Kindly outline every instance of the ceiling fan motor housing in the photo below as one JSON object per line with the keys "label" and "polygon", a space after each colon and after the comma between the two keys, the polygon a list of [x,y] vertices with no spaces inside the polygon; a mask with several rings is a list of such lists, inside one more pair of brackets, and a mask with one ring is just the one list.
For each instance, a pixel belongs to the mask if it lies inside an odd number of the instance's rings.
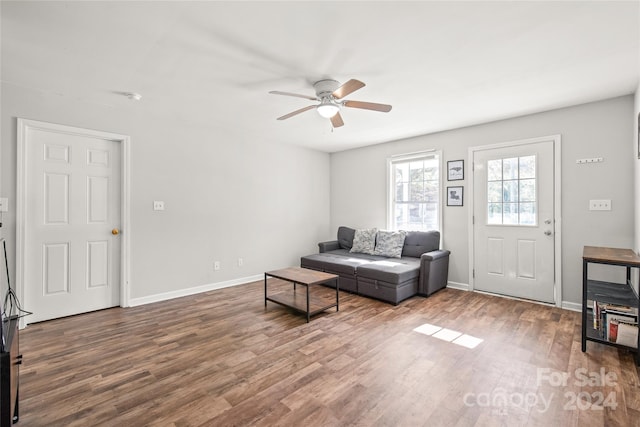
{"label": "ceiling fan motor housing", "polygon": [[314,84],[314,88],[316,92],[316,96],[320,99],[331,97],[333,92],[340,87],[340,83],[338,81],[330,79],[327,79],[318,81]]}

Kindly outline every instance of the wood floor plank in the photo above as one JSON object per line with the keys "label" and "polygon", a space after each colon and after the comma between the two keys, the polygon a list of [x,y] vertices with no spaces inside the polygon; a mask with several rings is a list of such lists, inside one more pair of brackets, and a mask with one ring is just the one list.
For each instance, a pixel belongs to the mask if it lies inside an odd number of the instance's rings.
{"label": "wood floor plank", "polygon": [[[263,281],[128,309],[116,308],[35,324],[20,332],[21,346],[20,425],[29,426],[301,426],[544,426],[640,426],[640,381],[637,367],[630,353],[589,341],[587,354],[580,350],[580,314],[548,306],[475,293],[446,289],[426,298],[414,297],[396,306],[341,292],[340,311],[328,310],[306,323],[305,317],[275,304],[264,305]],[[579,384],[576,372],[605,372],[616,376],[615,385]],[[614,396],[618,407],[590,408],[584,400],[600,393]],[[459,345],[463,335],[478,340],[475,348]],[[419,333],[415,328],[433,326],[438,333]],[[584,399],[572,409],[569,398],[579,395]],[[567,378],[566,384],[553,383],[560,375]]]}

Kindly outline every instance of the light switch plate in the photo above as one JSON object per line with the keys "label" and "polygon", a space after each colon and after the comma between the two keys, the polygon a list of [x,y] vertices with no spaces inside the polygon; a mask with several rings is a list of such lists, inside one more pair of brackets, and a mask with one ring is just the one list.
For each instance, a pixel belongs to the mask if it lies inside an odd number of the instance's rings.
{"label": "light switch plate", "polygon": [[156,211],[162,211],[165,209],[164,205],[164,201],[154,201],[153,204],[153,210]]}

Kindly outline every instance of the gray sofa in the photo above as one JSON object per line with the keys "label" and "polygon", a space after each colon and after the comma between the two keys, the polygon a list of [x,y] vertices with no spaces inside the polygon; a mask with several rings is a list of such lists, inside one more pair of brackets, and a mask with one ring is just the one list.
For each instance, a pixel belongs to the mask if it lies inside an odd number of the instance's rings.
{"label": "gray sofa", "polygon": [[429,296],[447,285],[449,255],[451,251],[439,249],[440,235],[439,231],[417,232],[408,232],[405,237],[401,258],[392,258],[376,255],[350,252],[353,245],[355,229],[343,226],[338,229],[337,240],[319,243],[319,253],[301,257],[301,267],[337,274],[339,278],[339,289],[396,304],[415,295]]}

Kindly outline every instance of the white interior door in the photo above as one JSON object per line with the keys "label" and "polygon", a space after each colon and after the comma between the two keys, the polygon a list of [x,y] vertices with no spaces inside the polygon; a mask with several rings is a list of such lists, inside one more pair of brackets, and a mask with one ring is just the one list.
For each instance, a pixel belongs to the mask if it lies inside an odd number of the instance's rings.
{"label": "white interior door", "polygon": [[474,289],[493,293],[551,303],[555,303],[555,228],[554,139],[473,151],[474,182],[473,209],[473,277]]}
{"label": "white interior door", "polygon": [[24,210],[25,219],[24,254],[24,306],[34,314],[27,319],[29,323],[101,309],[120,305],[120,237],[119,230],[121,226],[120,143],[88,134],[59,132],[41,129],[29,129],[24,148],[25,157]]}

